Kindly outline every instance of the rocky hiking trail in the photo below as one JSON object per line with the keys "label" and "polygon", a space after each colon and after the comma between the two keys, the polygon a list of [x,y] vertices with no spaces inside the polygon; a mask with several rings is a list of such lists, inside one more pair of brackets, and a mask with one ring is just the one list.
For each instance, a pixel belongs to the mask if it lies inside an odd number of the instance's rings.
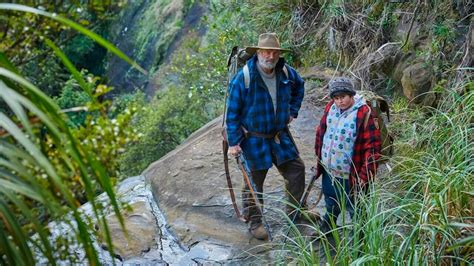
{"label": "rocky hiking trail", "polygon": [[[218,262],[242,261],[260,259],[271,259],[271,252],[264,252],[271,250],[276,243],[259,241],[252,238],[247,229],[247,225],[236,218],[227,186],[223,163],[221,129],[222,117],[210,122],[192,135],[182,144],[158,161],[150,165],[143,173],[149,183],[150,182],[153,194],[165,216],[170,229],[183,245],[191,248],[197,245],[214,246],[215,250],[209,251],[203,259]],[[306,184],[310,180],[311,174],[310,170],[315,161],[314,152],[314,140],[315,128],[319,121],[326,101],[324,100],[326,92],[322,90],[321,84],[326,84],[331,77],[331,71],[317,68],[301,70],[302,75],[306,82],[305,87],[305,96],[298,118],[293,121],[290,128],[300,151],[301,156],[306,166]],[[275,168],[271,168],[264,185],[265,201],[265,214],[269,223],[276,242],[282,242],[282,225],[286,224],[281,212],[284,208],[285,193],[284,188],[284,180]],[[233,158],[229,158],[229,166],[238,204],[241,206],[240,195],[242,184],[242,177]],[[318,179],[310,195],[309,202],[314,202],[320,192],[320,182]],[[319,205],[313,211],[322,213],[321,201]]]}

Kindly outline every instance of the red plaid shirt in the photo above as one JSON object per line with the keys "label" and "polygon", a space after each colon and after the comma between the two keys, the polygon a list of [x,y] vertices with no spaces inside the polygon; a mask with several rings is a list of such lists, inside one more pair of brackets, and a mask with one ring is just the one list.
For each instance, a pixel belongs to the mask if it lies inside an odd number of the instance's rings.
{"label": "red plaid shirt", "polygon": [[[353,163],[349,179],[351,185],[353,186],[357,184],[362,187],[374,178],[377,168],[377,163],[380,157],[381,145],[381,139],[380,130],[375,125],[372,112],[371,114],[366,127],[364,127],[364,119],[370,107],[365,104],[358,109],[356,121],[357,129],[356,134],[357,134],[354,146],[354,151],[352,159]],[[322,165],[320,161],[321,155],[321,150],[323,142],[323,138],[327,128],[326,119],[330,108],[334,102],[332,99],[326,106],[318,128],[316,130],[315,151],[318,163],[318,175],[322,173]]]}

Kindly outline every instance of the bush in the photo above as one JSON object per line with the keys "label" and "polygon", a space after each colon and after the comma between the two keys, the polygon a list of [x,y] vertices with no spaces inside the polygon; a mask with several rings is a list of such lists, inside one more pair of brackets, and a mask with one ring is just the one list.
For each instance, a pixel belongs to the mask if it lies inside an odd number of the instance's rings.
{"label": "bush", "polygon": [[[109,176],[90,146],[79,143],[78,134],[73,132],[66,122],[67,118],[62,114],[58,105],[44,93],[42,89],[35,86],[19,73],[18,69],[4,53],[0,51],[0,101],[7,104],[0,111],[1,144],[0,149],[0,236],[0,265],[34,265],[39,255],[43,256],[52,265],[67,260],[73,264],[76,250],[83,249],[88,264],[100,264],[92,239],[95,231],[92,225],[92,218],[107,228],[102,205],[94,200],[98,188],[105,191],[110,201],[110,206],[118,217],[123,228],[124,224]],[[52,50],[91,99],[89,110],[101,112],[107,106],[98,101],[98,96],[108,89],[105,85],[88,84],[80,73],[52,40],[37,32],[45,29],[39,24],[33,33],[20,33],[19,46],[29,48],[29,40],[41,41],[44,45],[39,47],[47,50],[38,52],[50,54]],[[29,22],[27,18],[40,21],[54,22],[63,27],[69,26],[93,39],[126,61],[143,70],[114,46],[85,28],[59,15],[49,13],[43,10],[19,5],[1,3],[0,8],[2,18],[6,17],[6,12],[15,12],[19,19]],[[45,225],[51,219],[74,231],[74,245],[51,238],[51,233]],[[89,201],[94,211],[93,217],[84,218],[77,209],[83,201]],[[105,236],[110,255],[113,256],[113,247],[109,231],[105,229]],[[55,75],[49,72],[54,80]],[[90,138],[95,137],[89,133]]]}
{"label": "bush", "polygon": [[203,110],[205,103],[199,99],[199,95],[191,95],[187,89],[179,88],[170,88],[165,92],[161,93],[149,104],[141,108],[138,112],[135,120],[132,126],[137,132],[143,132],[138,136],[136,141],[125,147],[126,151],[120,160],[120,172],[124,175],[137,175],[147,167],[152,162],[160,158],[180,144],[188,136],[209,120],[209,118]]}
{"label": "bush", "polygon": [[[88,93],[83,90],[73,76],[66,83],[59,96],[60,97],[53,98],[61,109],[68,109],[78,107],[84,107],[91,103],[91,98]],[[69,123],[71,127],[75,128],[79,126],[83,125],[86,119],[86,111],[84,110],[82,111],[77,111],[67,112],[69,119]]]}

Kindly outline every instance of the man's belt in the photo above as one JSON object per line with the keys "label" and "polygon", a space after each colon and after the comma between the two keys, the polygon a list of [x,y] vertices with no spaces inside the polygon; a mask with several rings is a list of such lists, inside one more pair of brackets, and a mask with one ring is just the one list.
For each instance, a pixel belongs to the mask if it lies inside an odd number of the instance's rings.
{"label": "man's belt", "polygon": [[243,127],[242,127],[245,138],[247,138],[251,136],[256,137],[268,139],[274,139],[274,141],[278,144],[280,144],[280,137],[281,133],[285,131],[286,133],[286,128],[270,134],[266,134],[257,132],[251,132],[246,129]]}

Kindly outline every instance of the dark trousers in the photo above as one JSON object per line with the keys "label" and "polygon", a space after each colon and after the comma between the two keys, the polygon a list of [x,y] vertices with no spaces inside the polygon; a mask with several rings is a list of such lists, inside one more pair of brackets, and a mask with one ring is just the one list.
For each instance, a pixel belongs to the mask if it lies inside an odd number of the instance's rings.
{"label": "dark trousers", "polygon": [[331,223],[331,218],[335,224],[337,219],[337,218],[341,212],[341,209],[348,210],[352,218],[354,211],[354,207],[353,198],[351,195],[349,180],[348,179],[334,178],[330,177],[328,173],[324,170],[322,174],[322,189],[326,205],[327,211],[323,219],[329,226]]}
{"label": "dark trousers", "polygon": [[[305,186],[305,166],[303,161],[299,157],[293,160],[288,161],[276,167],[285,180],[287,194],[290,205],[298,206],[300,200],[304,192]],[[261,224],[261,215],[257,207],[254,202],[248,187],[246,183],[243,189],[242,196],[244,211],[244,215],[250,219],[251,224]],[[263,199],[262,195],[263,191],[263,186],[268,170],[269,169],[252,171],[252,178],[254,182],[257,196],[260,202],[261,206],[263,206]],[[293,207],[288,207],[288,211],[292,211]]]}

